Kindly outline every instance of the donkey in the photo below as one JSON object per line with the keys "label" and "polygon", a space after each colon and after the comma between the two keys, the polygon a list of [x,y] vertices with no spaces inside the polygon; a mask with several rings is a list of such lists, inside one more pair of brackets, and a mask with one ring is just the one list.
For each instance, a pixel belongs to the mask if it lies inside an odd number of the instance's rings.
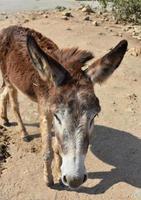
{"label": "donkey", "polygon": [[[72,188],[77,188],[87,180],[87,175],[84,162],[88,148],[90,136],[94,125],[94,119],[100,111],[101,109],[99,101],[94,92],[94,87],[96,83],[102,83],[111,75],[121,62],[127,49],[127,41],[123,40],[114,48],[108,53],[93,63],[85,70],[82,69],[86,62],[93,58],[93,54],[91,52],[84,50],[80,50],[77,48],[63,49],[59,49],[57,45],[52,41],[39,33],[31,29],[17,26],[11,26],[2,30],[0,34],[0,65],[3,79],[3,83],[0,101],[0,115],[5,125],[9,126],[10,124],[7,115],[7,101],[9,99],[17,120],[23,140],[28,141],[29,137],[20,115],[17,94],[17,90],[20,90],[32,100],[38,103],[40,122],[40,126],[42,138],[42,144],[44,168],[44,176],[47,186],[53,186],[54,182],[51,165],[54,156],[56,163],[56,170],[60,174],[63,184]],[[54,150],[52,143],[52,136],[51,134],[52,124],[54,128],[56,141]]]}

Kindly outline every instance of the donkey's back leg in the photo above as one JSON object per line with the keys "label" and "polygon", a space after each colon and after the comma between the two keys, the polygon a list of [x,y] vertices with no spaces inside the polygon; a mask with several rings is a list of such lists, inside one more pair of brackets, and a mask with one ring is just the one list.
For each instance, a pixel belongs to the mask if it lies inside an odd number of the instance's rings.
{"label": "donkey's back leg", "polygon": [[17,90],[9,83],[7,84],[8,88],[9,96],[11,105],[13,110],[18,123],[19,128],[21,133],[22,139],[27,142],[30,140],[28,139],[30,139],[25,127],[22,120],[19,109],[18,97]]}
{"label": "donkey's back leg", "polygon": [[9,98],[8,88],[3,80],[3,85],[1,89],[0,96],[0,116],[3,121],[5,126],[10,126],[10,125],[7,115],[7,105]]}

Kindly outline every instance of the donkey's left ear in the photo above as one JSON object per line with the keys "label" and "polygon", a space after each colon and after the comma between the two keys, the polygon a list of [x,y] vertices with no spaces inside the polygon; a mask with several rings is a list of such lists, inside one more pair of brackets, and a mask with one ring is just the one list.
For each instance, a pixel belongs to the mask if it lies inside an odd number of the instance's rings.
{"label": "donkey's left ear", "polygon": [[122,40],[119,44],[108,53],[101,58],[97,60],[91,65],[89,67],[87,70],[87,73],[88,75],[91,79],[93,83],[101,83],[107,79],[114,71],[120,64],[127,50],[127,48],[128,44],[126,40]]}
{"label": "donkey's left ear", "polygon": [[66,84],[67,82],[71,77],[69,73],[62,65],[49,55],[42,50],[37,43],[33,36],[29,35],[27,35],[27,48],[34,67],[36,71],[37,70],[42,80],[43,79],[45,81],[50,79],[51,76],[54,82],[55,82],[56,86],[60,86]]}

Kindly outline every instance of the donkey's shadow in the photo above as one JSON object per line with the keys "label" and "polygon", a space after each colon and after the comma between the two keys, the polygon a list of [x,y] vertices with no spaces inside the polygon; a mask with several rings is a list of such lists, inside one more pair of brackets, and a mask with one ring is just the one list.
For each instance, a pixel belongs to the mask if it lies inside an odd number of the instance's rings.
{"label": "donkey's shadow", "polygon": [[109,164],[113,166],[112,170],[108,172],[93,172],[89,173],[89,178],[92,179],[102,179],[99,184],[98,184],[92,188],[88,188],[84,187],[80,190],[80,192],[84,192],[92,194],[98,194],[103,193],[110,188],[110,187],[119,182],[125,182],[131,185],[136,187],[141,188],[141,139],[138,138],[134,136],[129,133],[121,131],[115,129],[97,125],[95,128],[94,132],[91,139],[91,144],[90,148],[93,154],[97,157],[104,162]]}

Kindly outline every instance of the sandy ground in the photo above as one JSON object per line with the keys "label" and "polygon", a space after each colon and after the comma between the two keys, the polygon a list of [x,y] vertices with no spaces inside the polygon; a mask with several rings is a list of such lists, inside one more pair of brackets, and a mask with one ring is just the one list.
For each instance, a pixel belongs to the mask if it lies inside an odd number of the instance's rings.
{"label": "sandy ground", "polygon": [[[77,191],[73,191],[56,185],[55,189],[47,188],[43,180],[43,169],[41,153],[41,140],[38,125],[38,120],[37,105],[29,100],[24,95],[20,93],[19,97],[22,116],[25,124],[33,139],[30,143],[25,143],[21,140],[16,125],[5,131],[8,136],[9,143],[8,151],[11,155],[3,165],[3,170],[0,179],[0,200],[80,200],[140,200],[141,198],[141,57],[136,57],[132,56],[127,53],[124,60],[119,68],[105,84],[101,86],[96,86],[96,93],[100,100],[102,108],[101,113],[97,119],[95,129],[93,133],[89,150],[86,160],[86,165],[89,175],[88,181]],[[38,19],[30,20],[22,25],[31,27],[39,31],[52,39],[61,47],[67,47],[78,46],[81,48],[90,50],[94,52],[96,57],[101,56],[122,39],[127,38],[129,43],[129,48],[141,45],[137,40],[133,39],[126,33],[122,32],[123,26],[115,24],[111,22],[106,22],[100,23],[100,26],[94,26],[92,22],[83,20],[85,15],[80,11],[71,12],[74,17],[69,20],[65,20],[61,19],[61,13],[57,12],[50,12],[47,18],[40,16]],[[17,18],[11,18],[0,21],[0,29],[12,24],[20,23]],[[9,115],[12,122],[14,122],[14,117],[9,107]],[[90,19],[95,20],[95,16],[93,13]],[[122,33],[123,37],[119,37],[117,33]],[[98,22],[101,18],[96,18]]]}

